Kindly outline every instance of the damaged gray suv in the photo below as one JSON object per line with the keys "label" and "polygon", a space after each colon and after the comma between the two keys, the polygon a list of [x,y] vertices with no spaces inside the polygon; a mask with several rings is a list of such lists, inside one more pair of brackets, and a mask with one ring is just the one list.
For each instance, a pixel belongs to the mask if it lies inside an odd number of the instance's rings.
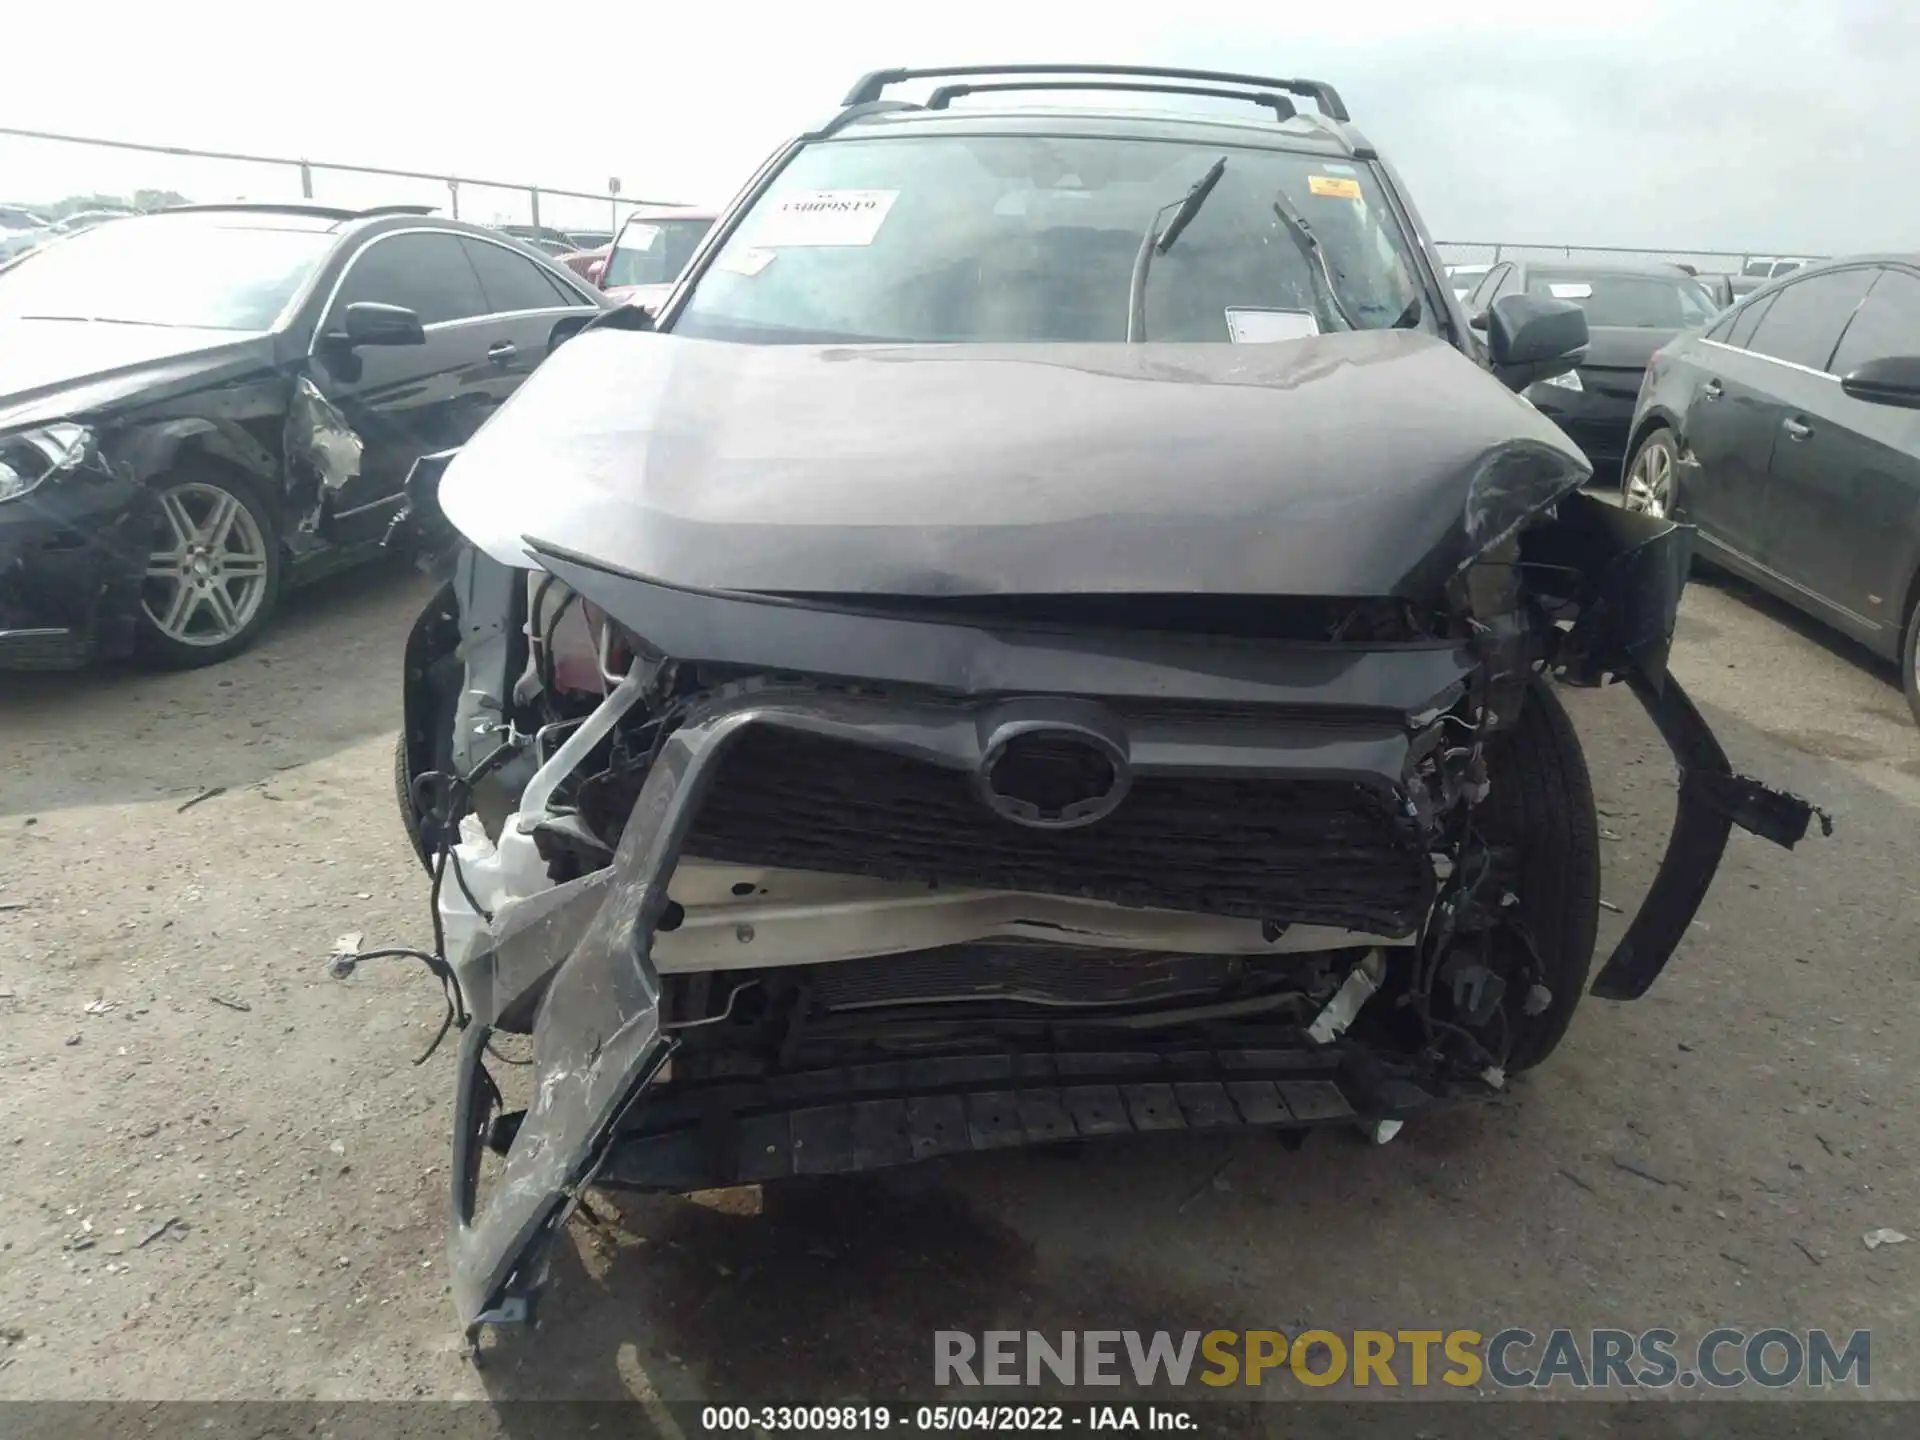
{"label": "damaged gray suv", "polygon": [[[1708,888],[1734,823],[1790,846],[1807,832],[1810,806],[1738,775],[1666,666],[1691,532],[1587,497],[1582,454],[1515,392],[1575,365],[1587,336],[1576,305],[1514,295],[1473,335],[1402,187],[1325,83],[1200,72],[1067,67],[878,72],[861,80],[835,117],[774,155],[722,217],[660,313],[608,311],[550,360],[463,449],[417,466],[411,493],[457,531],[450,581],[420,617],[407,648],[399,800],[432,882],[439,970],[461,1028],[450,1246],[455,1300],[467,1328],[527,1317],[555,1234],[590,1186],[681,1190],[864,1170],[960,1152],[1174,1129],[1372,1124],[1497,1089],[1556,1048],[1584,991],[1629,1000],[1654,983]],[[1650,713],[1683,771],[1673,838],[1644,906],[1589,986],[1599,898],[1598,824],[1582,749],[1554,689],[1618,680]],[[530,1069],[489,1067],[502,1033],[530,1035]],[[1105,108],[1031,106],[1041,89],[1103,91]],[[910,81],[946,81],[918,104],[882,98]]]}

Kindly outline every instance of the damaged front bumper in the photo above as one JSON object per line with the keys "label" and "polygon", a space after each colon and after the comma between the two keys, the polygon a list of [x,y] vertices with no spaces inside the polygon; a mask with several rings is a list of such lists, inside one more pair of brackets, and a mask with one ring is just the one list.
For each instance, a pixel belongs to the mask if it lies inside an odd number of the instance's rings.
{"label": "damaged front bumper", "polygon": [[[1264,646],[1144,637],[1010,640],[989,630],[671,589],[548,552],[541,561],[554,575],[614,615],[646,616],[646,634],[664,653],[762,673],[845,674],[851,655],[862,685],[747,682],[712,692],[661,743],[610,865],[503,908],[461,974],[472,1021],[459,1056],[449,1250],[455,1303],[466,1327],[528,1319],[555,1235],[592,1184],[685,1188],[872,1168],[950,1152],[1160,1129],[1392,1120],[1476,1085],[1297,1031],[1226,1050],[1142,1041],[1090,1050],[1055,1045],[654,1088],[677,1047],[662,1019],[656,940],[670,912],[669,885],[726,753],[746,736],[772,728],[849,741],[976,773],[1001,732],[1035,703],[1115,736],[1136,773],[1336,776],[1397,805],[1412,719],[1469,682],[1485,658],[1468,645]],[[1525,537],[1523,562],[1561,577],[1574,622],[1556,665],[1573,684],[1624,676],[1675,754],[1683,775],[1675,831],[1647,901],[1593,983],[1593,993],[1618,1000],[1644,994],[1686,932],[1735,823],[1790,847],[1806,832],[1813,808],[1734,774],[1709,728],[1665,667],[1691,533],[1569,495],[1557,522]],[[532,1030],[534,1087],[526,1110],[503,1126],[485,1043],[494,1029]],[[1170,697],[1187,706],[1288,706],[1302,721],[1296,731],[1264,719],[1254,734],[1153,711]],[[490,1146],[503,1157],[481,1195],[482,1162]],[[900,698],[915,686],[940,691],[943,703]]]}
{"label": "damaged front bumper", "polygon": [[0,504],[0,669],[64,669],[84,667],[94,659],[123,655],[131,651],[155,517],[149,491],[117,474],[87,466]]}

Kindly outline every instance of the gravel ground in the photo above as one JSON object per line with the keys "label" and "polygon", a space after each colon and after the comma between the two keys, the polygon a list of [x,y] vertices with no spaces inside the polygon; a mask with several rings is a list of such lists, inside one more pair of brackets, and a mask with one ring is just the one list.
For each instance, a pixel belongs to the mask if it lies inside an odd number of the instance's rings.
{"label": "gravel ground", "polygon": [[[603,1232],[575,1222],[538,1332],[507,1337],[476,1371],[460,1353],[441,1251],[452,1054],[410,1065],[438,1020],[438,990],[417,968],[328,980],[323,959],[341,932],[404,944],[425,938],[424,886],[394,818],[388,768],[401,637],[427,586],[406,569],[360,574],[299,598],[257,653],[194,675],[0,676],[0,1094],[0,1398],[885,1397],[926,1391],[933,1328],[1173,1328],[1668,1326],[1694,1336],[1719,1323],[1874,1330],[1873,1393],[1920,1399],[1920,1189],[1913,1075],[1920,1048],[1920,902],[1912,861],[1920,801],[1920,740],[1886,671],[1730,581],[1693,587],[1674,663],[1742,768],[1813,797],[1836,813],[1837,833],[1789,854],[1739,833],[1687,946],[1648,999],[1625,1006],[1588,999],[1558,1055],[1496,1105],[1432,1116],[1381,1149],[1329,1134],[1292,1153],[1267,1136],[1172,1137],[1076,1152],[972,1157],[844,1186],[623,1201]],[[1655,735],[1623,692],[1572,695],[1604,811],[1608,900],[1632,913],[1672,814],[1672,773]],[[1885,1225],[1918,1239],[1869,1251],[1862,1235]]]}

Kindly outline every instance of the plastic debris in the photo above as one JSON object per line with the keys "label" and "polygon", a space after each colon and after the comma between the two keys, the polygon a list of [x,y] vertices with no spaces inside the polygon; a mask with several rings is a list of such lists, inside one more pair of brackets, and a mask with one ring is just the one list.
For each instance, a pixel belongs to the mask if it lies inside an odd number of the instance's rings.
{"label": "plastic debris", "polygon": [[1867,1233],[1862,1238],[1869,1251],[1884,1246],[1909,1242],[1910,1237],[1896,1230],[1883,1227]]}

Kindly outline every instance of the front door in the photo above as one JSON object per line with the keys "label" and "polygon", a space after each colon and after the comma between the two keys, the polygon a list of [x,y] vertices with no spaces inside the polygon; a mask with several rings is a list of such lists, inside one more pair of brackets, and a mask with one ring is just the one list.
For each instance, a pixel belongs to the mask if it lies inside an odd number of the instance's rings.
{"label": "front door", "polygon": [[1896,632],[1901,623],[1920,497],[1920,413],[1856,400],[1843,392],[1839,378],[1869,360],[1920,352],[1920,277],[1900,269],[1881,270],[1840,338],[1823,378],[1807,377],[1783,412],[1772,455],[1769,490],[1774,547],[1770,564],[1788,581],[1847,613],[1837,617],[1870,641]]}

